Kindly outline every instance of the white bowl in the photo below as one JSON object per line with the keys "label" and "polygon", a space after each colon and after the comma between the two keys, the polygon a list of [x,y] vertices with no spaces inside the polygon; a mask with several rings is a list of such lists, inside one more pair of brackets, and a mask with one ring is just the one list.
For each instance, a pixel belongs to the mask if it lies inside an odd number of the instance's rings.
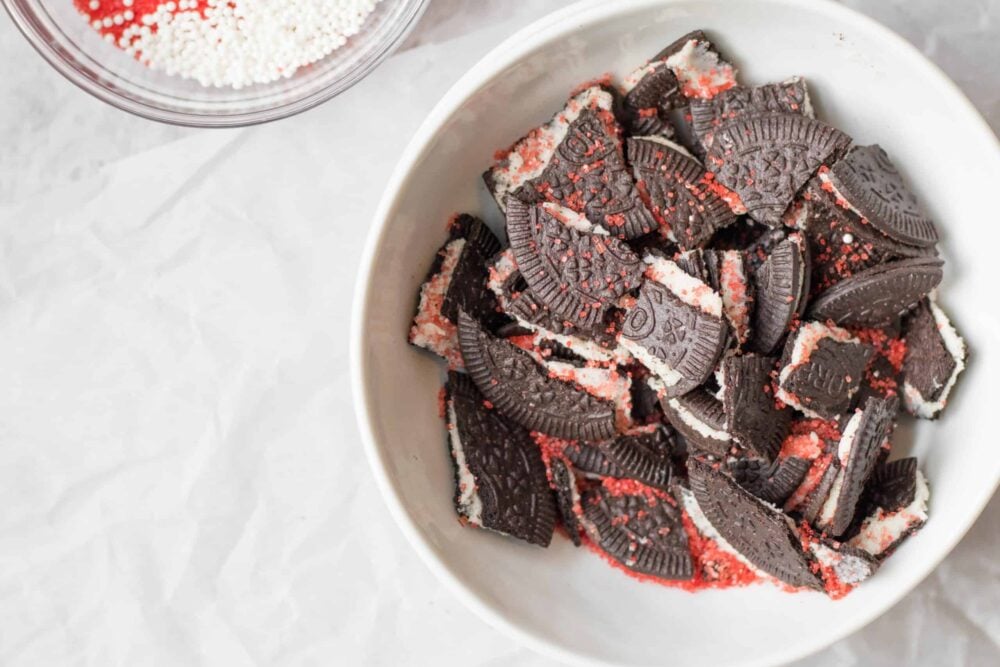
{"label": "white bowl", "polygon": [[[995,422],[1000,370],[1000,322],[992,283],[1000,237],[995,210],[1000,173],[1000,148],[995,136],[959,90],[908,43],[869,19],[831,2],[783,0],[633,0],[610,3],[594,0],[550,15],[500,45],[469,71],[441,100],[407,147],[381,201],[367,247],[356,296],[352,337],[353,377],[360,428],[375,475],[394,516],[420,556],[456,595],[487,621],[535,649],[562,659],[601,663],[693,665],[769,665],[801,657],[853,632],[889,608],[932,570],[961,538],[994,492],[1000,473]],[[897,447],[917,453],[932,486],[931,518],[924,530],[903,546],[870,581],[836,603],[818,594],[787,594],[767,585],[694,594],[632,580],[559,536],[547,550],[458,525],[452,505],[452,473],[437,404],[443,374],[435,360],[407,346],[406,335],[418,287],[445,234],[445,220],[455,211],[475,212],[499,226],[501,217],[479,180],[493,153],[549,117],[578,83],[609,71],[621,76],[681,34],[705,27],[741,68],[743,81],[759,83],[801,74],[808,78],[819,116],[850,133],[860,143],[879,142],[895,158],[937,222],[947,265],[941,300],[971,344],[972,362],[942,420],[906,426],[897,433]]]}

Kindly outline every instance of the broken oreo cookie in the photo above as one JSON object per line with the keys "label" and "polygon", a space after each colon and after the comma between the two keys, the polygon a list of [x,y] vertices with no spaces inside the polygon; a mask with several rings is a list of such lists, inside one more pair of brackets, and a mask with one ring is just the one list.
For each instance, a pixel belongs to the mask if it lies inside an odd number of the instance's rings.
{"label": "broken oreo cookie", "polygon": [[790,410],[777,408],[771,388],[771,373],[775,366],[775,358],[751,354],[739,356],[734,355],[725,357],[722,362],[723,388],[722,402],[725,415],[725,429],[742,448],[751,455],[770,461],[776,457],[787,432],[792,416]]}
{"label": "broken oreo cookie", "polygon": [[699,388],[681,396],[675,397],[661,397],[661,405],[666,419],[687,441],[689,445],[715,456],[725,456],[729,451],[732,440],[731,434],[726,429],[726,418],[722,403],[704,388]]}
{"label": "broken oreo cookie", "polygon": [[903,388],[902,395],[906,409],[912,415],[927,419],[936,418],[946,405],[950,394],[959,376],[965,367],[967,352],[965,343],[945,314],[933,300],[926,299],[907,317],[905,325],[906,354],[903,363]]}
{"label": "broken oreo cookie", "polygon": [[458,325],[458,335],[466,370],[487,399],[503,414],[525,427],[561,438],[576,440],[597,441],[610,439],[615,433],[615,407],[610,401],[599,399],[570,384],[550,377],[527,353],[508,342],[494,337],[482,330],[470,316],[460,310]]}
{"label": "broken oreo cookie", "polygon": [[728,460],[727,465],[729,473],[738,484],[758,498],[779,508],[799,486],[810,467],[811,462],[803,458],[790,456],[769,461],[758,458],[740,458]]}
{"label": "broken oreo cookie", "polygon": [[488,407],[483,396],[467,376],[453,371],[449,375],[447,387],[448,405],[449,442],[456,470],[455,506],[459,514],[471,524],[509,535],[545,547],[550,543],[555,521],[556,509],[548,485],[544,463],[528,431],[507,419],[496,410]]}
{"label": "broken oreo cookie", "polygon": [[559,518],[573,544],[577,546],[581,544],[581,526],[575,509],[579,506],[579,496],[576,479],[572,470],[563,460],[554,457],[549,463],[549,482],[555,496]]}
{"label": "broken oreo cookie", "polygon": [[762,354],[769,354],[780,344],[793,320],[803,311],[808,293],[809,255],[802,234],[794,233],[775,245],[766,255],[766,260],[752,274],[756,302],[753,312],[752,335],[748,344],[751,349]]}

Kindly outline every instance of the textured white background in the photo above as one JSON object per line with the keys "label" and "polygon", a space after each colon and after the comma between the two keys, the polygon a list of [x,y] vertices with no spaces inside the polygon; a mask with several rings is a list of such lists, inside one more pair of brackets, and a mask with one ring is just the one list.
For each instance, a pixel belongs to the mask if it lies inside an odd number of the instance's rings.
{"label": "textured white background", "polygon": [[[0,478],[0,665],[174,665],[440,664],[469,666],[550,664],[479,622],[444,591],[406,545],[378,496],[358,442],[348,381],[347,320],[357,260],[374,207],[396,158],[427,110],[470,64],[513,30],[566,3],[562,0],[436,0],[404,49],[353,90],[303,116],[256,129],[202,132],[151,124],[104,106],[63,81],[34,54],[5,18],[0,20]],[[806,662],[812,665],[994,665],[1000,662],[1000,499],[995,499],[960,546],[926,582],[873,625]],[[1000,121],[1000,0],[850,1],[901,33],[944,67],[997,129]]]}

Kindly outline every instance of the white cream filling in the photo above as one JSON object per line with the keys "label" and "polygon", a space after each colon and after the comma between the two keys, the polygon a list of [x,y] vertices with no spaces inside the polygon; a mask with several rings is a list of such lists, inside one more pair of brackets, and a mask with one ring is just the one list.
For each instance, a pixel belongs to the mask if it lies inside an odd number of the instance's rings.
{"label": "white cream filling", "polygon": [[668,400],[668,404],[676,413],[683,423],[702,436],[708,438],[722,442],[729,442],[731,438],[730,434],[713,428],[699,419],[692,413],[683,406],[677,398],[672,398]]}
{"label": "white cream filling", "polygon": [[640,141],[645,141],[659,144],[684,155],[692,159],[701,164],[699,160],[687,149],[683,146],[670,140],[658,135],[648,135],[636,138]]}
{"label": "white cream filling", "polygon": [[662,387],[672,387],[682,380],[683,376],[681,373],[650,353],[641,343],[622,337],[619,342],[619,345],[627,350],[632,356],[653,373],[657,375],[662,382]]}
{"label": "white cream filling", "polygon": [[444,258],[439,272],[421,286],[418,311],[410,330],[409,339],[412,344],[432,351],[449,360],[457,343],[442,326],[444,318],[440,309],[450,284],[457,263],[466,243],[465,239],[459,238],[451,241],[444,247]]}
{"label": "white cream filling", "polygon": [[506,290],[506,285],[510,278],[518,269],[512,248],[504,249],[490,267],[487,286],[496,296],[501,307],[506,309],[508,304],[508,296]]}
{"label": "white cream filling", "polygon": [[840,552],[820,542],[810,542],[809,547],[812,554],[823,567],[832,569],[834,574],[841,583],[852,585],[859,584],[871,576],[872,572],[872,566],[862,558]]}
{"label": "white cream filling", "polygon": [[857,215],[864,220],[867,219],[834,184],[827,171],[821,171],[818,175],[821,182],[829,188],[830,193],[834,196],[838,203],[838,205],[842,204],[846,204],[846,208]]}
{"label": "white cream filling", "polygon": [[820,322],[807,322],[801,326],[795,335],[792,351],[789,361],[779,372],[778,385],[776,396],[787,405],[799,410],[807,416],[814,418],[822,418],[819,414],[804,405],[795,394],[786,390],[784,386],[791,373],[803,364],[817,347],[821,340],[828,338],[841,343],[849,343],[860,344],[859,340],[840,327],[828,326]]}
{"label": "white cream filling", "polygon": [[[566,135],[569,125],[576,120],[584,109],[597,108],[612,111],[613,99],[610,93],[597,86],[592,86],[570,99],[562,111],[547,123],[514,145],[505,159],[506,163],[497,165],[491,169],[495,197],[501,209],[505,211],[507,194],[516,190],[526,182],[539,176],[548,164],[556,148]],[[526,148],[530,143],[533,161],[538,162],[530,168],[526,167],[524,157],[519,150]]]}
{"label": "white cream filling", "polygon": [[711,316],[721,318],[722,314],[722,297],[707,284],[683,271],[674,261],[652,254],[646,254],[642,260],[647,264],[646,277],[666,287],[683,302]]}
{"label": "white cream filling", "polygon": [[889,512],[879,509],[865,519],[859,533],[847,543],[861,549],[874,556],[878,556],[898,542],[907,532],[924,523],[928,519],[927,509],[930,493],[926,479],[919,469],[916,474],[914,499],[905,507],[894,512]]}
{"label": "white cream filling", "polygon": [[482,526],[482,501],[477,492],[475,478],[468,467],[461,438],[458,432],[456,415],[453,404],[449,401],[448,412],[449,423],[448,429],[451,448],[458,472],[458,511],[471,523],[478,526]]}
{"label": "white cream filling", "polygon": [[817,519],[817,525],[822,527],[828,525],[832,520],[837,509],[838,499],[844,482],[847,465],[857,432],[862,420],[863,412],[859,410],[852,416],[847,425],[838,444],[838,459],[840,467]]}
{"label": "white cream filling", "polygon": [[611,401],[615,406],[618,427],[624,429],[631,426],[631,382],[628,375],[611,368],[585,366],[581,368],[562,361],[545,360],[541,362],[549,373],[561,380],[574,383],[595,397]]}
{"label": "white cream filling", "polygon": [[962,371],[965,369],[966,345],[942,310],[931,300],[929,305],[939,333],[947,351],[955,362],[955,367],[938,396],[937,400],[928,400],[914,387],[908,382],[904,380],[903,387],[903,396],[907,409],[916,416],[928,419],[932,418],[946,407],[948,397]]}
{"label": "white cream filling", "polygon": [[[730,250],[722,253],[720,272],[720,294],[722,302],[722,308],[734,330],[740,343],[745,343],[749,335],[749,324],[750,316],[748,302],[747,279],[739,251]],[[742,290],[736,286],[741,284]]]}
{"label": "white cream filling", "polygon": [[624,77],[621,88],[624,93],[627,93],[634,89],[637,84],[646,76],[653,73],[664,64],[662,60],[648,62],[648,63],[634,70]]}
{"label": "white cream filling", "polygon": [[715,95],[719,88],[735,86],[735,71],[733,67],[720,61],[717,54],[710,50],[709,43],[691,39],[676,53],[667,58],[665,62],[670,67],[681,84],[685,95],[709,99]]}
{"label": "white cream filling", "polygon": [[763,578],[772,579],[770,575],[761,570],[748,560],[727,541],[714,527],[702,511],[692,491],[680,486],[680,499],[684,509],[700,534],[704,537],[715,542],[721,550],[733,556],[759,576]]}
{"label": "white cream filling", "polygon": [[809,93],[807,84],[804,82],[802,77],[797,76],[793,76],[783,82],[784,85],[795,85],[801,82],[803,86],[804,93],[804,98],[802,108],[801,110],[804,116],[811,118],[815,118],[814,110]]}

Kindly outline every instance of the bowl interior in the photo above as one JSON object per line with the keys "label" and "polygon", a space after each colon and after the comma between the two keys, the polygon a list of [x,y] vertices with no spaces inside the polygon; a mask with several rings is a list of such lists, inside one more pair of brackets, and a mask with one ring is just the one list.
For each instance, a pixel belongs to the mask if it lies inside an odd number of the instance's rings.
{"label": "bowl interior", "polygon": [[381,0],[358,33],[343,46],[317,62],[299,69],[289,78],[239,89],[205,87],[197,82],[150,69],[104,39],[77,10],[71,0],[3,0],[17,24],[40,53],[67,78],[98,97],[125,110],[159,120],[190,125],[236,125],[271,120],[293,114],[326,100],[353,85],[389,54],[420,16],[427,0]]}
{"label": "bowl interior", "polygon": [[[362,426],[391,507],[428,562],[477,611],[530,644],[558,655],[631,664],[769,664],[814,651],[874,618],[916,584],[960,538],[991,495],[1000,472],[990,414],[997,402],[997,388],[988,378],[997,371],[1000,330],[991,284],[990,252],[999,239],[989,196],[1000,180],[997,140],[957,89],[913,49],[878,25],[832,4],[768,0],[744,2],[683,1],[591,3],[553,19],[500,47],[453,89],[414,139],[383,201],[356,314],[356,362]],[[407,346],[405,339],[417,289],[445,233],[444,222],[455,211],[477,212],[499,230],[502,218],[478,178],[495,152],[550,116],[579,82],[610,72],[620,76],[678,36],[705,27],[741,68],[743,82],[757,83],[805,75],[820,117],[847,131],[861,144],[879,142],[894,158],[939,225],[947,269],[940,299],[968,340],[974,358],[941,421],[902,424],[896,436],[896,451],[917,453],[932,487],[931,520],[923,531],[903,546],[875,577],[838,603],[816,594],[787,594],[767,585],[694,594],[633,581],[558,535],[548,550],[459,526],[451,504],[452,474],[437,403],[442,374],[438,362]]]}

